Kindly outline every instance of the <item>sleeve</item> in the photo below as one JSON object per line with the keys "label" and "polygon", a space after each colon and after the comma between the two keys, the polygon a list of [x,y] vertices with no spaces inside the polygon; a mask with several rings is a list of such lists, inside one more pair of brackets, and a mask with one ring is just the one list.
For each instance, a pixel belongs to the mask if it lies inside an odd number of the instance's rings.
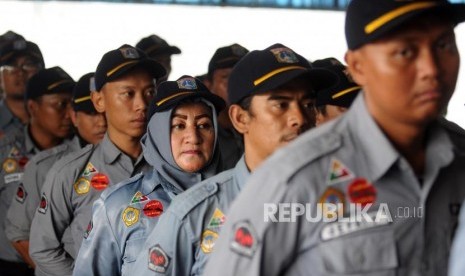
{"label": "sleeve", "polygon": [[192,267],[194,262],[194,252],[195,252],[192,232],[189,224],[186,224],[178,219],[174,214],[168,211],[160,217],[159,221],[146,240],[143,250],[138,257],[134,266],[137,271],[136,275],[143,275],[147,274],[154,275],[163,275],[190,276]]}
{"label": "sleeve", "polygon": [[454,240],[452,245],[450,258],[449,265],[449,276],[460,276],[465,275],[465,262],[463,261],[463,257],[465,249],[465,204],[462,203],[462,207],[460,213],[459,227],[457,228]]}
{"label": "sleeve", "polygon": [[40,198],[40,192],[37,181],[38,168],[35,162],[29,162],[26,166],[23,176],[23,182],[19,184],[13,200],[7,214],[7,222],[5,228],[7,238],[11,241],[29,240],[29,236],[32,219],[39,204]]}
{"label": "sleeve", "polygon": [[111,225],[106,206],[101,198],[100,198],[94,202],[93,209],[92,220],[90,221],[78,254],[75,264],[73,275],[120,275],[121,271],[122,261],[120,245],[118,243]]}
{"label": "sleeve", "polygon": [[66,170],[56,171],[52,168],[47,175],[44,185],[42,189],[40,202],[31,225],[29,254],[36,264],[36,269],[45,274],[52,275],[72,275],[73,260],[65,251],[61,240],[66,229],[73,220],[73,209],[70,201],[71,197],[71,180],[67,174]]}

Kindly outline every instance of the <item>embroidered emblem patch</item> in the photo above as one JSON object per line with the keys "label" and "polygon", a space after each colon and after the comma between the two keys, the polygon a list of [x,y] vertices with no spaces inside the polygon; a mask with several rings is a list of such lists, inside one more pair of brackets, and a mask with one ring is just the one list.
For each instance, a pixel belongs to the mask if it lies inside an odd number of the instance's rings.
{"label": "embroidered emblem patch", "polygon": [[16,171],[17,169],[17,161],[15,159],[11,158],[6,158],[8,159],[5,159],[2,166],[5,173],[12,173]]}
{"label": "embroidered emblem patch", "polygon": [[256,249],[258,244],[255,231],[249,221],[244,221],[236,224],[233,231],[234,235],[231,242],[230,246],[233,251],[239,254],[243,255],[247,257],[252,257]]}
{"label": "embroidered emblem patch", "polygon": [[123,211],[122,218],[122,219],[126,226],[129,227],[133,225],[138,222],[140,213],[140,210],[132,207],[128,207]]}
{"label": "embroidered emblem patch", "polygon": [[197,85],[194,78],[183,78],[178,80],[177,81],[178,87],[181,89],[185,89],[192,90],[197,89]]}
{"label": "embroidered emblem patch", "polygon": [[213,250],[213,248],[218,237],[218,234],[215,232],[211,230],[206,230],[202,233],[201,250],[206,254],[211,253]]}
{"label": "embroidered emblem patch", "polygon": [[97,170],[93,165],[93,164],[89,162],[86,166],[82,174],[84,176],[88,176],[92,174],[92,173],[96,173],[97,171]]}
{"label": "embroidered emblem patch", "polygon": [[17,147],[13,146],[10,151],[8,155],[9,158],[13,158],[17,159],[21,157],[20,154],[21,156],[20,152]]}
{"label": "embroidered emblem patch", "polygon": [[91,182],[91,184],[94,189],[99,190],[104,190],[109,184],[109,179],[106,174],[101,173],[97,173],[92,177]]}
{"label": "embroidered emblem patch", "polygon": [[282,47],[284,48],[277,48],[269,50],[274,54],[274,55],[276,59],[279,63],[297,63],[298,61],[298,59],[294,52],[291,49]]}
{"label": "embroidered emblem patch", "polygon": [[216,208],[211,218],[207,227],[210,228],[216,228],[222,226],[225,222],[226,218],[222,211],[220,209]]}
{"label": "embroidered emblem patch", "polygon": [[90,189],[90,182],[87,178],[83,177],[81,177],[75,182],[73,186],[75,191],[78,195],[82,195],[88,193]]}
{"label": "embroidered emblem patch", "polygon": [[140,203],[145,201],[149,200],[149,198],[141,193],[139,190],[138,192],[136,192],[132,199],[130,204]]}
{"label": "embroidered emblem patch", "polygon": [[353,179],[354,177],[353,173],[340,161],[334,158],[331,161],[327,182],[330,186],[331,185],[341,182]]}
{"label": "embroidered emblem patch", "polygon": [[151,200],[144,206],[143,211],[146,216],[151,217],[156,217],[160,216],[163,212],[163,205],[160,201],[156,200]]}
{"label": "embroidered emblem patch", "polygon": [[46,194],[42,194],[41,199],[39,205],[38,212],[43,213],[41,214],[45,214],[48,208],[48,201],[46,196],[44,195]]}
{"label": "embroidered emblem patch", "polygon": [[17,189],[16,195],[15,197],[16,201],[17,201],[22,204],[25,200],[27,196],[27,192],[26,192],[22,183],[20,183]]}
{"label": "embroidered emblem patch", "polygon": [[150,270],[160,273],[165,273],[169,265],[170,259],[161,247],[161,246],[157,244],[149,249],[149,259],[148,266]]}
{"label": "embroidered emblem patch", "polygon": [[370,203],[374,203],[376,200],[377,193],[375,187],[365,179],[363,178],[356,178],[348,187],[348,192],[351,202],[361,204],[362,207]]}
{"label": "embroidered emblem patch", "polygon": [[[335,188],[329,187],[331,188],[326,189],[322,196],[320,197],[319,202],[321,204],[322,208],[323,215],[327,218],[342,217],[344,212],[345,196],[343,192]],[[334,207],[337,209],[333,210],[330,209]],[[326,204],[331,202],[331,205]]]}
{"label": "embroidered emblem patch", "polygon": [[140,56],[136,49],[132,48],[121,48],[119,49],[122,54],[124,58],[131,59],[138,59]]}

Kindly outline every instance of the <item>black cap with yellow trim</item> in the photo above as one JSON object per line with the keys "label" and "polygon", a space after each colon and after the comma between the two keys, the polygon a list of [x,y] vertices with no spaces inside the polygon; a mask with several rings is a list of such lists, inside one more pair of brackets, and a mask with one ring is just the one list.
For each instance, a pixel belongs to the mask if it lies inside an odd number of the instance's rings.
{"label": "black cap with yellow trim", "polygon": [[228,99],[230,104],[237,104],[244,98],[250,95],[262,93],[275,89],[297,77],[306,74],[311,81],[315,92],[333,85],[337,82],[337,76],[329,70],[320,68],[313,68],[307,59],[296,53],[291,49],[281,44],[275,44],[263,50],[256,50],[252,51],[245,56],[236,64],[231,73],[228,83]]}
{"label": "black cap with yellow trim", "polygon": [[39,63],[44,68],[44,60],[41,52],[38,46],[34,43],[26,40],[22,37],[18,36],[0,43],[0,65],[8,64],[14,60],[17,56],[22,55],[27,55],[31,57]]}
{"label": "black cap with yellow trim", "polygon": [[72,106],[75,111],[80,111],[88,113],[96,113],[96,111],[90,96],[91,92],[95,90],[94,75],[93,71],[84,75],[79,79],[75,86],[73,90],[72,102]]}
{"label": "black cap with yellow trim", "polygon": [[156,96],[153,99],[149,109],[149,118],[155,113],[167,110],[173,107],[182,101],[189,98],[202,98],[208,101],[214,105],[217,113],[218,112],[225,108],[225,103],[222,98],[210,92],[206,86],[198,79],[188,75],[184,75],[175,81],[166,81],[161,83],[158,87]]}
{"label": "black cap with yellow trim", "polygon": [[250,51],[239,44],[235,43],[228,46],[221,47],[216,50],[209,62],[207,75],[212,79],[214,71],[218,69],[233,68],[236,63]]}
{"label": "black cap with yellow trim", "polygon": [[116,49],[108,52],[103,56],[98,65],[95,74],[95,82],[96,90],[100,91],[104,84],[115,80],[122,76],[129,71],[136,67],[144,67],[156,80],[162,77],[167,73],[163,66],[154,60],[147,57],[147,55],[142,50],[126,44]]}
{"label": "black cap with yellow trim", "polygon": [[325,68],[333,72],[338,75],[339,81],[333,86],[329,88],[318,91],[316,95],[316,99],[315,106],[332,105],[349,108],[356,97],[361,88],[358,84],[354,82],[347,69],[340,61],[336,59],[331,57],[325,59],[317,60],[312,63],[314,67],[320,68]]}
{"label": "black cap with yellow trim", "polygon": [[156,35],[153,34],[140,40],[136,45],[136,47],[140,49],[146,53],[149,56],[167,55],[180,54],[181,50],[176,46],[169,45],[165,40],[160,37]]}
{"label": "black cap with yellow trim", "polygon": [[75,84],[74,80],[60,67],[51,67],[53,68],[44,69],[40,71],[29,79],[26,90],[25,97],[27,99],[35,99],[43,95],[52,94],[67,93],[71,94]]}
{"label": "black cap with yellow trim", "polygon": [[349,4],[347,9],[345,23],[345,32],[348,48],[354,50],[381,37],[399,26],[405,22],[425,12],[433,12],[444,16],[449,19],[454,23],[457,24],[465,20],[465,4],[453,4],[445,0],[431,0],[429,1],[421,0],[352,0]]}

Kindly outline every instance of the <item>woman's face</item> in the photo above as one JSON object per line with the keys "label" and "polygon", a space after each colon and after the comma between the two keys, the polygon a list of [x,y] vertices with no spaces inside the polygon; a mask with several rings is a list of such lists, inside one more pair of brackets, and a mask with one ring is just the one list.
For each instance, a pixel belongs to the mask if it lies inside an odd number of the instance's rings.
{"label": "woman's face", "polygon": [[171,121],[171,147],[174,160],[181,169],[187,172],[197,172],[204,168],[212,158],[215,138],[215,134],[212,117],[212,111],[203,103],[187,103],[180,105],[174,110]]}

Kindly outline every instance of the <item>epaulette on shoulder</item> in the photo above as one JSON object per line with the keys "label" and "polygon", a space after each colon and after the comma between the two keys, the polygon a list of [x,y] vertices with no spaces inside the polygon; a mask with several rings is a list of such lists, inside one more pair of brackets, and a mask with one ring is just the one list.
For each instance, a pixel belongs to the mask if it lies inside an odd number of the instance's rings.
{"label": "epaulette on shoulder", "polygon": [[204,201],[207,198],[215,194],[218,190],[218,183],[213,180],[215,179],[207,179],[184,192],[176,197],[171,204],[168,210],[181,220],[188,214],[198,205]]}
{"label": "epaulette on shoulder", "polygon": [[[70,164],[75,162],[80,163],[86,163],[96,146],[92,144],[89,144],[79,150],[72,152],[69,154],[64,156],[59,162],[55,163],[54,167],[55,171],[59,171],[66,167],[70,167]],[[71,167],[79,168],[83,166],[77,164],[73,164]]]}
{"label": "epaulette on shoulder", "polygon": [[268,164],[268,168],[279,165],[280,168],[278,177],[284,180],[291,177],[302,168],[324,156],[325,156],[339,149],[343,144],[343,136],[340,130],[341,121],[336,119],[317,128],[310,130],[299,137],[289,145],[276,151],[269,159],[264,162],[264,165]]}
{"label": "epaulette on shoulder", "polygon": [[68,150],[69,146],[68,144],[64,143],[49,149],[41,151],[32,157],[29,161],[37,164],[46,160],[49,158]]}
{"label": "epaulette on shoulder", "polygon": [[129,185],[138,181],[142,178],[143,178],[144,174],[145,173],[141,172],[128,179],[122,181],[114,185],[112,185],[106,189],[101,193],[100,198],[105,201],[107,199],[112,195],[114,194],[123,187]]}

